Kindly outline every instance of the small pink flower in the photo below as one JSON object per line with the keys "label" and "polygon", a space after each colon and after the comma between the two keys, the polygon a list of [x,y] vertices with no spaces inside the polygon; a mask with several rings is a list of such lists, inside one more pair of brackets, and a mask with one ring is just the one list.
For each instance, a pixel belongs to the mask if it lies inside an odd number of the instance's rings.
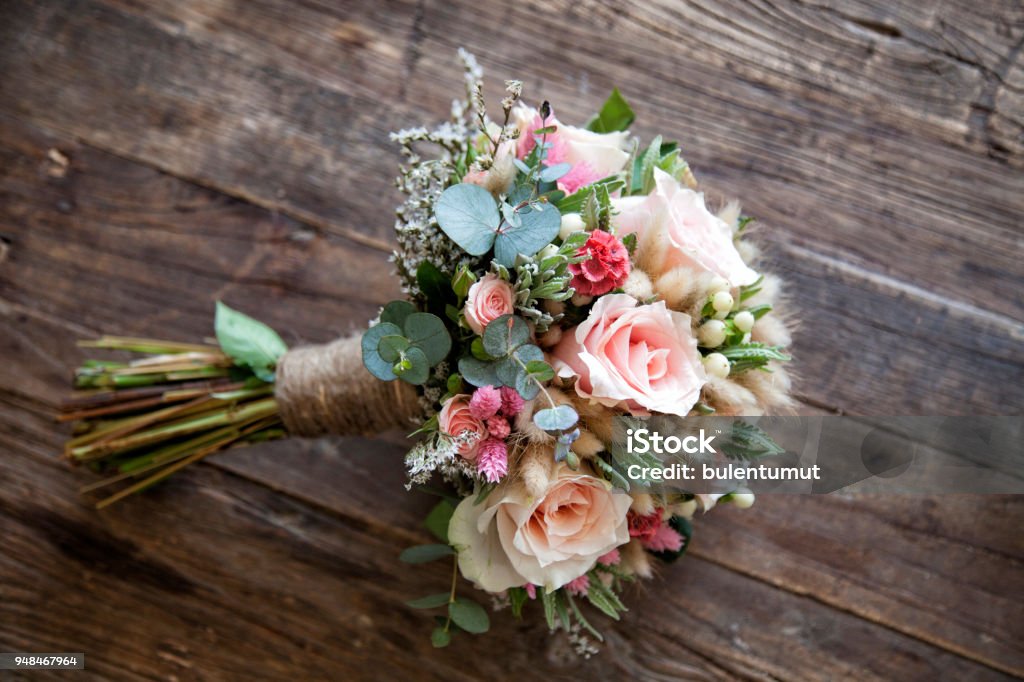
{"label": "small pink flower", "polygon": [[616,548],[598,558],[597,563],[610,566],[618,565],[621,559],[619,550]]}
{"label": "small pink flower", "polygon": [[502,405],[502,399],[500,391],[492,386],[488,385],[476,389],[469,403],[470,410],[473,416],[482,421],[488,420],[498,412]]}
{"label": "small pink flower", "polygon": [[536,600],[536,586],[531,583],[527,583],[523,585],[523,588],[526,592],[528,597],[532,600]]}
{"label": "small pink flower", "polygon": [[506,419],[502,417],[494,416],[487,420],[486,425],[491,436],[500,440],[505,440],[509,435],[511,431],[510,425]]}
{"label": "small pink flower", "polygon": [[502,403],[501,410],[501,415],[510,418],[515,416],[521,412],[524,406],[525,402],[515,389],[510,387],[502,387],[500,390]]}
{"label": "small pink flower", "polygon": [[577,294],[593,296],[599,296],[623,285],[630,272],[629,253],[625,246],[614,236],[602,230],[595,230],[590,235],[587,241],[577,252],[577,256],[588,256],[587,260],[569,265],[568,269],[573,276],[571,283]]}
{"label": "small pink flower", "polygon": [[492,483],[499,482],[508,472],[507,448],[505,441],[494,438],[488,438],[480,445],[477,458],[477,471],[488,481]]}
{"label": "small pink flower", "polygon": [[575,596],[582,596],[586,595],[589,589],[589,577],[585,574],[584,574],[567,583],[565,587],[569,593]]}
{"label": "small pink flower", "polygon": [[657,528],[653,536],[642,542],[643,546],[651,551],[660,552],[664,551],[677,552],[681,550],[684,544],[684,539],[677,531],[667,524],[664,524]]}
{"label": "small pink flower", "polygon": [[463,311],[467,323],[476,334],[482,335],[487,324],[499,317],[513,312],[514,296],[511,284],[492,273],[486,275],[472,285],[469,290]]}

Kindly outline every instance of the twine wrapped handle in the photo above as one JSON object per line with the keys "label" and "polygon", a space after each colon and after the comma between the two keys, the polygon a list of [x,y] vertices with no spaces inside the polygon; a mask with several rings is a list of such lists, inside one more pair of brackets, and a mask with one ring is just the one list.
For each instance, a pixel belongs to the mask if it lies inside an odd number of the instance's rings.
{"label": "twine wrapped handle", "polygon": [[361,357],[361,335],[353,335],[326,344],[301,347],[290,350],[280,358],[276,370],[275,395],[283,424],[291,435],[309,437],[328,435],[374,435],[390,429],[411,427],[410,420],[419,410],[416,392],[412,385],[400,380],[384,382],[371,375],[363,365]]}

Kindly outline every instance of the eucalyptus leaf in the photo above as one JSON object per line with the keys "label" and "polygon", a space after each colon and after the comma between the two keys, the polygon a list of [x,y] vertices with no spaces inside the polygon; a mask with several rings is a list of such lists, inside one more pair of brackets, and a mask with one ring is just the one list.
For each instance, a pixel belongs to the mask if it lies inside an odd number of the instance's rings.
{"label": "eucalyptus leaf", "polygon": [[447,356],[451,348],[451,338],[442,320],[438,317],[429,313],[412,313],[406,318],[404,326],[405,334],[412,346],[421,349],[425,354],[430,367],[435,366]]}
{"label": "eucalyptus leaf", "polygon": [[439,607],[448,603],[450,598],[450,594],[446,592],[430,595],[406,602],[407,605],[415,609],[426,609]]}
{"label": "eucalyptus leaf", "polygon": [[518,394],[525,400],[532,400],[538,395],[540,388],[538,384],[531,379],[529,375],[524,372],[517,375],[514,387]]}
{"label": "eucalyptus leaf", "polygon": [[431,643],[434,648],[443,648],[449,645],[451,641],[451,636],[450,632],[440,625],[433,630],[431,637]]}
{"label": "eucalyptus leaf", "polygon": [[543,383],[550,381],[554,378],[555,374],[551,366],[546,362],[542,360],[532,360],[527,363],[526,370],[534,379]]}
{"label": "eucalyptus leaf", "polygon": [[522,374],[522,370],[520,366],[512,356],[500,359],[494,363],[496,374],[501,386],[515,386],[517,378]]}
{"label": "eucalyptus leaf", "polygon": [[393,365],[392,370],[396,376],[409,383],[415,385],[421,385],[425,383],[429,377],[430,364],[424,351],[415,346],[411,346],[404,352],[404,359],[407,367],[399,370]]}
{"label": "eucalyptus leaf", "polygon": [[454,554],[454,550],[449,545],[435,544],[428,544],[426,545],[419,545],[408,548],[401,553],[399,557],[400,561],[405,563],[416,564],[431,562]]}
{"label": "eucalyptus leaf", "polygon": [[386,336],[401,336],[402,330],[394,324],[386,322],[382,322],[370,328],[363,334],[361,342],[363,364],[375,377],[384,381],[389,381],[397,378],[392,368],[394,362],[384,360],[378,352],[378,347],[382,338]]}
{"label": "eucalyptus leaf", "polygon": [[497,377],[495,363],[470,357],[465,357],[459,360],[459,372],[468,383],[478,387],[489,385],[494,386],[501,385]]}
{"label": "eucalyptus leaf", "polygon": [[501,218],[495,199],[486,189],[477,185],[466,183],[460,183],[446,189],[441,195],[435,207],[435,215],[441,230],[469,254],[478,256],[487,253],[494,243],[496,232],[501,222]]}
{"label": "eucalyptus leaf", "polygon": [[505,225],[497,234],[494,241],[495,261],[507,267],[513,267],[517,255],[532,256],[549,243],[557,236],[561,225],[561,214],[555,206],[543,202],[525,208],[518,212],[521,222],[518,226]]}
{"label": "eucalyptus leaf", "polygon": [[507,314],[499,317],[489,323],[485,329],[483,337],[483,348],[490,356],[499,358],[509,354],[512,350],[529,341],[530,333],[529,327],[525,320],[519,317]]}
{"label": "eucalyptus leaf", "polygon": [[489,630],[489,617],[485,609],[476,602],[463,598],[458,598],[453,602],[449,604],[449,615],[454,623],[464,630],[474,634],[482,634]]}
{"label": "eucalyptus leaf", "polygon": [[545,431],[560,431],[572,428],[578,422],[578,415],[574,409],[568,405],[559,405],[559,406],[538,411],[534,415],[533,420],[537,427]]}
{"label": "eucalyptus leaf", "polygon": [[416,307],[407,301],[401,300],[396,300],[388,303],[383,309],[380,316],[380,321],[394,324],[400,327],[404,325],[405,319],[411,314],[416,312]]}
{"label": "eucalyptus leaf", "polygon": [[539,175],[540,179],[544,182],[552,182],[556,181],[567,174],[572,168],[571,164],[567,163],[559,163],[547,167],[542,170]]}
{"label": "eucalyptus leaf", "polygon": [[400,335],[386,335],[378,343],[377,350],[380,356],[384,361],[394,363],[399,359],[401,353],[410,347],[410,343],[406,338]]}
{"label": "eucalyptus leaf", "polygon": [[263,381],[272,382],[277,361],[287,350],[287,346],[278,334],[267,325],[241,313],[218,301],[216,306],[215,331],[218,342],[223,352],[233,359],[238,365],[248,367]]}

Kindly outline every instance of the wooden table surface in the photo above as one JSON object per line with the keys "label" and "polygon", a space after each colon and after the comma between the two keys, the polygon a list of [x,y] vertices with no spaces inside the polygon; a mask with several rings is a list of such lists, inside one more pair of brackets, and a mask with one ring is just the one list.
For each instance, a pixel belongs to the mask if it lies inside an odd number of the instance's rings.
{"label": "wooden table surface", "polygon": [[419,522],[432,500],[405,492],[398,439],[283,442],[220,456],[144,495],[96,513],[75,491],[91,477],[55,457],[65,433],[51,418],[80,356],[73,340],[106,332],[197,340],[210,335],[214,300],[222,299],[284,331],[287,342],[323,341],[362,326],[398,289],[388,267],[397,154],[388,131],[443,119],[460,84],[456,47],[477,53],[497,94],[505,77],[527,81],[526,96],[555,101],[564,120],[583,120],[617,84],[639,113],[635,133],[674,135],[709,191],[741,199],[762,223],[760,240],[789,284],[800,398],[808,413],[913,414],[1020,414],[1024,399],[1024,8],[1018,0],[935,1],[837,0],[602,1],[378,0],[2,0],[0,15],[0,651],[86,651],[89,678],[121,680],[344,679],[992,679],[1024,674],[1024,504],[1021,497],[763,496],[752,510],[722,509],[700,518],[690,554],[629,595],[630,610],[599,657],[584,662],[567,655],[538,617],[523,625],[498,616],[491,633],[434,652],[428,643],[429,617],[401,605],[446,583],[447,567],[401,565],[398,551],[428,537]]}

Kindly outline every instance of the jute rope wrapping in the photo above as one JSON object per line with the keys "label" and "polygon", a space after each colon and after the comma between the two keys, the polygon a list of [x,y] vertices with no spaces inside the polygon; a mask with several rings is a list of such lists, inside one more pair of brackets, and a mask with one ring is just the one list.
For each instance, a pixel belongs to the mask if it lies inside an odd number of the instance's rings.
{"label": "jute rope wrapping", "polygon": [[373,435],[392,428],[405,428],[411,426],[410,419],[420,411],[414,386],[400,380],[385,382],[377,379],[366,370],[362,363],[360,335],[354,335],[326,344],[295,348],[287,352],[280,358],[276,371],[275,395],[283,422],[290,435],[308,437],[328,435]]}

